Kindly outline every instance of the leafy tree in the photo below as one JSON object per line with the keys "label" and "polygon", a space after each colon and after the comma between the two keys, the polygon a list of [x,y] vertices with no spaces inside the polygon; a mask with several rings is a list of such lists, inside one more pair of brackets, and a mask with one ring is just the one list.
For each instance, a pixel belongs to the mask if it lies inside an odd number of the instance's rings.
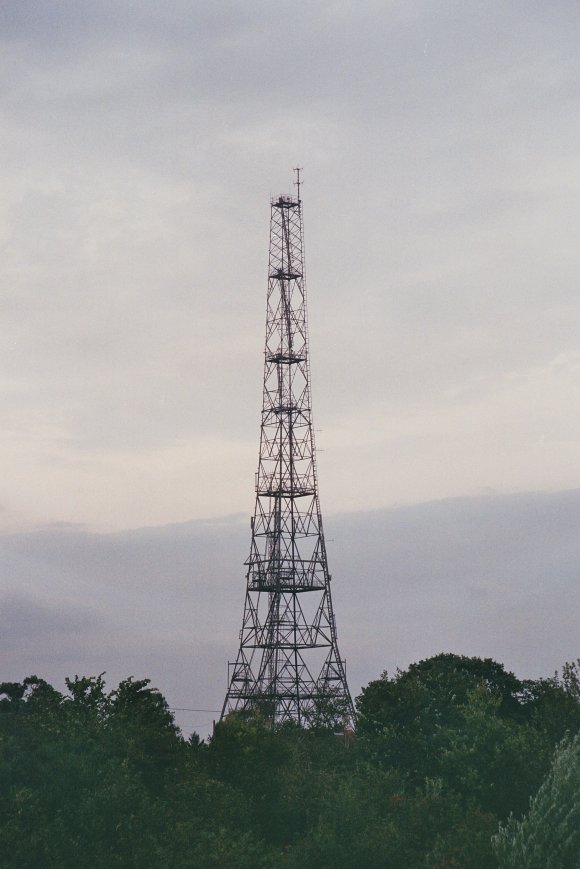
{"label": "leafy tree", "polygon": [[527,815],[519,822],[512,814],[493,839],[494,847],[500,863],[500,869],[579,869],[580,865],[580,732],[574,738],[566,737],[558,747],[548,776],[531,802]]}
{"label": "leafy tree", "polygon": [[449,654],[441,654],[412,665],[405,671],[398,670],[394,678],[390,679],[386,671],[379,680],[371,682],[357,700],[359,731],[372,734],[393,726],[407,726],[421,720],[426,728],[432,729],[436,726],[452,725],[461,720],[461,710],[474,688],[479,687],[498,699],[497,712],[504,718],[517,717],[521,710],[519,698],[522,683],[500,664],[490,659],[471,658]]}
{"label": "leafy tree", "polygon": [[392,680],[386,673],[367,687],[357,701],[359,712],[359,734],[373,745],[382,763],[403,769],[417,785],[426,778],[439,778],[467,801],[472,800],[482,811],[505,817],[512,811],[523,812],[531,794],[535,792],[547,771],[554,746],[566,730],[580,726],[580,703],[558,679],[521,682],[500,664],[491,660],[444,654],[410,666],[406,672],[398,671]]}
{"label": "leafy tree", "polygon": [[522,684],[522,702],[527,716],[534,726],[545,734],[546,741],[554,745],[561,740],[566,733],[576,733],[580,728],[580,686],[579,661],[564,664],[561,678],[557,671],[551,679],[525,680]]}
{"label": "leafy tree", "polygon": [[[500,818],[522,814],[549,769],[555,744],[565,731],[574,732],[580,708],[578,666],[570,663],[551,679],[521,682],[496,662],[442,654],[370,683],[357,702],[361,714],[356,739],[348,743],[337,736],[334,715],[323,712],[306,730],[291,724],[275,729],[261,715],[231,715],[218,725],[209,743],[180,737],[165,699],[145,680],[127,679],[108,692],[103,676],[70,678],[62,695],[37,676],[0,685],[0,831],[3,869],[46,867],[58,869],[154,869],[165,865],[181,869],[402,869],[498,869],[491,838]],[[560,827],[572,819],[573,790],[561,764],[553,774],[553,786],[521,822],[509,821],[497,844],[505,860],[522,842],[549,845],[549,820],[557,816]],[[545,806],[557,798],[561,801],[551,815]]]}
{"label": "leafy tree", "polygon": [[3,843],[3,867],[61,867],[158,866],[159,862],[151,859],[157,841],[165,835],[163,814],[152,790],[159,792],[164,780],[160,775],[159,744],[176,751],[182,743],[159,692],[147,691],[146,684],[126,680],[116,691],[106,695],[102,676],[67,680],[68,696],[63,696],[44,681],[31,676],[18,686],[11,682],[0,686],[0,723],[2,738],[0,745],[0,833]]}

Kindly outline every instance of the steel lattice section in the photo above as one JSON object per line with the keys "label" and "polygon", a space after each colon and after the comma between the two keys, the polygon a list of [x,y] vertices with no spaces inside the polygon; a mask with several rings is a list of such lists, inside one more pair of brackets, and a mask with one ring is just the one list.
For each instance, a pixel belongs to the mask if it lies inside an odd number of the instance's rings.
{"label": "steel lattice section", "polygon": [[306,296],[304,274],[302,207],[300,197],[280,196],[271,201],[270,239],[263,395],[255,508],[251,524],[251,547],[247,565],[245,605],[237,660],[229,665],[229,684],[221,717],[232,711],[259,712],[275,725],[291,721],[303,726],[317,725],[354,726],[354,711],[346,680],[345,665],[338,650],[325,543],[318,494],[314,435],[312,424]]}

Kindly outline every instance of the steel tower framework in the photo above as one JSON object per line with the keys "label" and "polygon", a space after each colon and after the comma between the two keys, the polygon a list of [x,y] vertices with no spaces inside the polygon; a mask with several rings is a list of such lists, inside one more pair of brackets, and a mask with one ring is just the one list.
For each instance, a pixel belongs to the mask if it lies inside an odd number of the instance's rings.
{"label": "steel tower framework", "polygon": [[279,196],[271,200],[271,211],[264,380],[255,508],[251,524],[251,544],[247,567],[245,604],[237,660],[229,665],[229,685],[221,717],[231,711],[258,711],[275,725],[290,721],[306,727],[318,724],[354,726],[354,711],[346,680],[345,667],[338,650],[327,559],[318,494],[314,435],[312,423],[306,299],[303,256],[302,204],[300,197],[300,175],[297,169],[297,196]]}

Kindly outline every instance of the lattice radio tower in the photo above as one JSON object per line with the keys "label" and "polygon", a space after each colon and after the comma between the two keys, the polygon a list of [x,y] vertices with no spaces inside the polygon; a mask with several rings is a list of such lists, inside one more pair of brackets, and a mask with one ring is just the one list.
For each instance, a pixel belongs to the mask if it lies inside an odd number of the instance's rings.
{"label": "lattice radio tower", "polygon": [[312,422],[306,299],[303,257],[303,237],[300,169],[296,169],[297,196],[281,195],[271,200],[270,237],[264,381],[255,508],[251,524],[251,546],[247,566],[247,588],[237,661],[229,664],[229,685],[221,717],[231,711],[258,711],[275,725],[291,721],[303,726],[328,725],[354,726],[354,709],[347,685],[344,662],[339,656],[317,482],[315,444]]}

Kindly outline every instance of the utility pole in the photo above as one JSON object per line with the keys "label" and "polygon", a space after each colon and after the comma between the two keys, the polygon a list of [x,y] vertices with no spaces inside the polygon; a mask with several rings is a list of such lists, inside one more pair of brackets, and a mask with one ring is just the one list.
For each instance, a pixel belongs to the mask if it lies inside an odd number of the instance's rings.
{"label": "utility pole", "polygon": [[281,195],[271,200],[270,236],[264,381],[255,507],[251,525],[251,547],[247,564],[245,604],[237,660],[229,665],[229,685],[221,717],[232,711],[258,712],[275,726],[290,721],[305,727],[322,725],[351,729],[354,725],[354,709],[347,685],[344,662],[339,654],[318,491],[314,434],[312,422],[306,296],[304,274],[302,208],[300,196],[301,177],[297,168],[297,196]]}

